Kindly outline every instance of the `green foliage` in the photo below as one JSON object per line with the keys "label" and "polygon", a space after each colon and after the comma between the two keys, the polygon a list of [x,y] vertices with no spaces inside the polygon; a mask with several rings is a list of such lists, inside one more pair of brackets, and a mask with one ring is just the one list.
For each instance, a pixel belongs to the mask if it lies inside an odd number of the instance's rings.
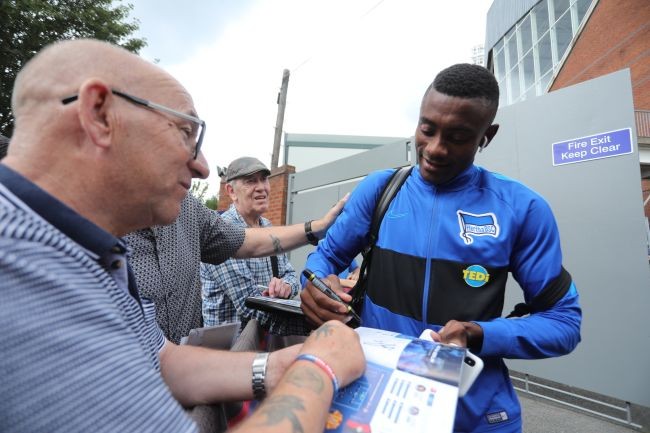
{"label": "green foliage", "polygon": [[0,134],[11,137],[13,130],[13,117],[11,113],[11,97],[14,80],[21,67],[42,48],[49,43],[64,39],[91,38],[107,41],[121,46],[132,52],[136,53],[147,44],[145,39],[129,38],[131,34],[139,28],[139,21],[125,22],[133,5],[113,5],[114,0],[0,0]]}
{"label": "green foliage", "polygon": [[209,187],[209,183],[207,181],[199,180],[193,180],[190,189],[190,193],[203,202],[207,207],[211,209],[216,210],[218,203],[218,196],[214,195],[206,197]]}
{"label": "green foliage", "polygon": [[217,210],[218,204],[218,196],[216,195],[212,195],[212,196],[206,199],[204,203],[205,203],[206,207],[207,207],[213,210]]}

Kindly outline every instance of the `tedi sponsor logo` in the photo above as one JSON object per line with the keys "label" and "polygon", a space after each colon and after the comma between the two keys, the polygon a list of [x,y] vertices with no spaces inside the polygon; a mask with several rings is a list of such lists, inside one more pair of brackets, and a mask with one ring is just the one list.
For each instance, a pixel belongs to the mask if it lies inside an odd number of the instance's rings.
{"label": "tedi sponsor logo", "polygon": [[486,284],[490,280],[490,275],[484,267],[480,265],[472,265],[463,270],[463,279],[469,286],[474,287],[480,287]]}
{"label": "tedi sponsor logo", "polygon": [[498,237],[500,231],[496,216],[494,213],[475,214],[459,210],[457,212],[460,229],[460,236],[467,245],[474,243],[474,236],[487,236]]}

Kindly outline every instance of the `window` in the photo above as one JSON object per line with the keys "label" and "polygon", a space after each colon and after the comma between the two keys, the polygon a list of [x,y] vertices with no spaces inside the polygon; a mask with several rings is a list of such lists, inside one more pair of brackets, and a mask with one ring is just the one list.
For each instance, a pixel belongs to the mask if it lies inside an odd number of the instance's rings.
{"label": "window", "polygon": [[510,101],[515,102],[519,97],[521,91],[520,90],[519,67],[515,66],[510,73],[510,96],[511,94]]}
{"label": "window", "polygon": [[520,32],[520,37],[522,52],[523,55],[530,50],[532,46],[531,18],[529,14],[521,23],[519,30]]}
{"label": "window", "polygon": [[538,50],[540,70],[540,75],[544,75],[547,71],[552,70],[553,65],[552,58],[551,47],[550,34],[546,32],[546,35],[539,40],[538,46]]}
{"label": "window", "polygon": [[507,66],[510,68],[514,67],[518,62],[518,55],[516,39],[513,31],[510,36],[511,36],[509,40],[507,40],[507,44],[508,58],[509,62]]}
{"label": "window", "polygon": [[528,99],[534,96],[545,92],[553,76],[554,68],[566,53],[593,0],[541,0],[493,47],[493,69],[501,90],[500,102],[501,106],[521,100]]}
{"label": "window", "polygon": [[555,32],[557,40],[557,51],[558,61],[560,60],[566,51],[571,42],[573,36],[572,29],[571,20],[571,16],[569,11],[565,12],[556,23],[556,30]]}
{"label": "window", "polygon": [[553,74],[552,70],[550,70],[541,78],[540,83],[540,92],[542,92],[542,93],[546,91]]}
{"label": "window", "polygon": [[505,64],[505,54],[503,50],[501,50],[494,56],[494,61],[495,76],[499,82],[504,79],[506,71]]}
{"label": "window", "polygon": [[521,99],[524,100],[526,100],[531,99],[537,95],[536,88],[536,87],[534,84],[527,89]]}
{"label": "window", "polygon": [[552,0],[555,20],[556,20],[569,9],[570,4],[570,0]]}
{"label": "window", "polygon": [[593,0],[577,0],[575,3],[579,23],[581,23],[583,20],[590,5],[592,1]]}
{"label": "window", "polygon": [[533,10],[535,17],[536,26],[537,30],[537,37],[539,38],[545,33],[549,30],[548,6],[546,1],[541,1],[543,2],[538,3]]}
{"label": "window", "polygon": [[534,87],[535,79],[534,64],[533,53],[531,50],[523,59],[521,65],[522,73],[523,71],[524,88],[527,89],[532,86]]}
{"label": "window", "polygon": [[498,82],[499,88],[500,89],[499,96],[499,106],[502,107],[508,105],[508,101],[507,99],[508,93],[506,89],[506,82],[505,78]]}

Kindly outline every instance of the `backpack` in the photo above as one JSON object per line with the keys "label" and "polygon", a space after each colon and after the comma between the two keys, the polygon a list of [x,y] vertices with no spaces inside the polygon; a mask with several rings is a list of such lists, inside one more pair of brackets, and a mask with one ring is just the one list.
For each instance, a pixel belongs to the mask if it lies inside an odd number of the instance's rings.
{"label": "backpack", "polygon": [[369,236],[369,244],[365,247],[361,253],[363,258],[357,282],[351,290],[352,300],[350,304],[355,311],[360,314],[367,288],[368,269],[372,261],[372,253],[378,237],[379,227],[391,201],[409,176],[414,166],[406,166],[395,170],[395,171],[388,180],[376,204],[371,221]]}
{"label": "backpack", "polygon": [[[368,271],[372,261],[372,253],[378,237],[379,226],[391,202],[412,171],[413,166],[406,166],[395,170],[387,182],[376,204],[371,221],[369,236],[369,243],[361,253],[363,258],[360,270],[358,281],[351,290],[352,300],[350,304],[355,311],[360,315],[367,288]],[[520,317],[529,314],[549,309],[567,293],[571,284],[571,275],[562,266],[560,274],[528,303],[519,303],[505,318]],[[354,326],[359,324],[351,324]]]}

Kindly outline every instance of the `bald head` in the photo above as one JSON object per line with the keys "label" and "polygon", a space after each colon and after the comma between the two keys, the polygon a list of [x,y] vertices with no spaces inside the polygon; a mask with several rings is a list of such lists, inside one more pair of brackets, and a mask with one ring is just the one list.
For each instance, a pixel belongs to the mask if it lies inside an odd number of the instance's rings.
{"label": "bald head", "polygon": [[[194,106],[191,96],[179,82],[160,68],[119,47],[95,40],[73,40],[56,43],[45,48],[30,61],[17,76],[12,97],[12,106],[16,121],[9,153],[2,162],[102,227],[115,234],[122,235],[139,228],[169,223],[177,217],[182,199],[187,193],[193,177],[204,177],[205,159],[195,159],[192,150],[196,145],[196,138],[191,132],[197,131]],[[152,101],[161,109],[142,103],[142,99]],[[109,211],[103,209],[105,203],[112,203]]]}
{"label": "bald head", "polygon": [[35,110],[45,110],[54,105],[60,105],[60,98],[76,93],[83,82],[90,78],[99,78],[118,88],[130,88],[148,78],[158,75],[167,75],[164,71],[122,48],[101,41],[80,39],[58,42],[48,46],[29,61],[17,76],[12,95],[12,108],[18,127],[24,114],[32,115]]}

